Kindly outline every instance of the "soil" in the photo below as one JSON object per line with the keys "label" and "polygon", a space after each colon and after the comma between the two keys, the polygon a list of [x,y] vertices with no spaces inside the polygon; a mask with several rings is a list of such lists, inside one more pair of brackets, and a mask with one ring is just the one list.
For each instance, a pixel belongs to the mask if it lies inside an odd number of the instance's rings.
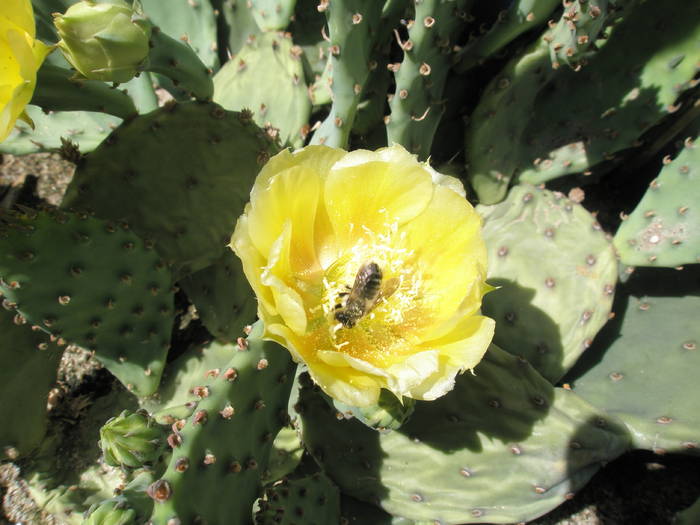
{"label": "soil", "polygon": [[[619,458],[606,466],[574,497],[547,515],[530,523],[540,525],[671,525],[677,512],[690,506],[700,495],[700,458],[681,455],[659,455],[646,451],[634,451]],[[8,207],[17,202],[30,205],[42,202],[57,206],[73,173],[73,165],[63,160],[56,154],[45,153],[20,157],[2,155],[0,165],[0,207]],[[77,419],[90,401],[90,394],[105,388],[107,374],[89,353],[76,347],[69,347],[62,361],[58,380],[48,399],[49,410],[55,411],[68,419]],[[51,524],[53,519],[40,511],[30,497],[18,467],[9,461],[0,466],[0,495],[3,499],[4,517],[0,514],[0,524],[23,523]]]}

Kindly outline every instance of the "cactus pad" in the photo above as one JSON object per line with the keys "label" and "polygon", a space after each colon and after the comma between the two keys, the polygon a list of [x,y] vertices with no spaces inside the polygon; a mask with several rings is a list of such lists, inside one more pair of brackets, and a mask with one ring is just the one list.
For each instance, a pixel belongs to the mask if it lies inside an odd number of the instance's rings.
{"label": "cactus pad", "polygon": [[214,264],[182,279],[178,282],[197,309],[198,315],[209,332],[220,341],[232,341],[239,336],[245,326],[253,323],[256,319],[257,303],[253,292],[243,273],[241,261],[231,250],[227,250]]}
{"label": "cactus pad", "polygon": [[44,113],[38,106],[30,105],[24,108],[36,127],[32,129],[28,124],[19,121],[7,139],[0,144],[0,153],[8,153],[16,155],[54,151],[61,147],[61,137],[69,139],[78,146],[82,153],[94,150],[110,132],[119,125],[122,119],[106,114],[83,111],[64,111]]}
{"label": "cactus pad", "polygon": [[555,383],[590,344],[597,332],[608,321],[617,275],[617,264],[613,248],[593,216],[582,207],[560,194],[526,185],[512,187],[507,200],[495,206],[477,208],[485,219],[483,231],[489,254],[488,283],[499,288],[484,297],[483,313],[496,320],[495,343],[505,350],[524,357],[547,379]]}
{"label": "cactus pad", "polygon": [[459,376],[454,390],[436,401],[419,402],[411,419],[398,430],[384,434],[375,432],[356,421],[339,421],[323,400],[306,387],[297,406],[303,422],[303,440],[327,473],[344,493],[361,500],[380,504],[389,514],[445,524],[472,523],[508,523],[530,520],[555,507],[586,483],[602,463],[616,457],[628,448],[628,439],[617,425],[571,392],[553,387],[523,360],[512,356],[493,346],[472,374]]}
{"label": "cactus pad", "polygon": [[691,263],[700,263],[700,212],[698,199],[700,189],[700,134],[686,139],[683,149],[673,161],[668,161],[659,174],[658,178],[654,180],[634,212],[622,223],[615,236],[614,243],[624,264],[638,266],[663,266],[674,267]]}
{"label": "cactus pad", "polygon": [[338,489],[323,473],[316,473],[307,477],[282,481],[265,490],[265,494],[260,503],[260,509],[256,514],[253,522],[257,525],[323,525],[340,523],[340,506]]}
{"label": "cactus pad", "polygon": [[0,421],[4,422],[0,429],[0,461],[28,453],[39,444],[45,433],[47,424],[46,411],[48,393],[56,379],[58,365],[63,351],[48,340],[46,333],[31,330],[28,325],[16,324],[22,322],[20,318],[3,309],[0,313],[0,399],[6,400],[0,404]]}
{"label": "cactus pad", "polygon": [[[99,211],[101,218],[127,221],[135,231],[145,238],[154,238],[162,255],[175,267],[179,277],[206,267],[218,260],[224,252],[235,223],[249,197],[250,187],[261,166],[277,149],[275,143],[244,114],[227,112],[215,103],[174,103],[124,124],[108,137],[102,145],[85,159],[78,168],[64,199],[64,206]],[[105,184],[104,180],[121,181],[121,185]]]}
{"label": "cactus pad", "polygon": [[294,377],[294,366],[287,351],[275,343],[261,341],[262,325],[257,325],[247,340],[241,340],[240,344],[221,347],[229,351],[230,359],[224,367],[210,371],[207,379],[193,389],[200,399],[192,415],[175,426],[169,442],[173,448],[172,458],[164,476],[149,487],[149,494],[155,501],[152,522],[156,525],[164,525],[175,519],[187,524],[201,518],[209,523],[246,523],[250,520],[253,504],[261,484],[261,473],[266,469],[274,437],[287,419],[287,402]]}
{"label": "cactus pad", "polygon": [[290,144],[296,148],[303,145],[305,135],[302,130],[307,124],[311,110],[311,104],[307,92],[302,63],[301,47],[293,45],[291,37],[276,33],[265,33],[249,41],[236,56],[226,63],[214,78],[214,101],[231,110],[249,109],[253,114],[256,123],[261,126],[269,125],[279,129],[281,142]]}
{"label": "cactus pad", "polygon": [[700,328],[697,322],[697,314],[700,309],[700,270],[696,267],[679,271],[668,269],[638,269],[620,291],[615,305],[616,317],[600,334],[594,345],[572,371],[572,382],[575,392],[588,401],[622,420],[628,428],[636,446],[658,452],[683,452],[696,454],[700,452],[700,413],[697,408],[697,374],[700,369]]}
{"label": "cactus pad", "polygon": [[28,211],[3,215],[0,219],[0,275],[3,280],[0,286],[8,304],[15,308],[20,316],[57,338],[95,351],[95,355],[114,375],[140,395],[150,394],[157,387],[169,346],[173,311],[172,275],[151,244],[144,242],[124,225],[110,223],[81,214],[61,212],[38,212]]}

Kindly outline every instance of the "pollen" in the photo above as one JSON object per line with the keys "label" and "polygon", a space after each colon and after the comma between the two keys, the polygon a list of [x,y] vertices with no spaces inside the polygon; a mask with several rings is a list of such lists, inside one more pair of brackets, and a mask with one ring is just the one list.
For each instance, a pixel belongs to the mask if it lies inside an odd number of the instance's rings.
{"label": "pollen", "polygon": [[[348,353],[353,356],[373,362],[383,362],[394,355],[403,353],[403,348],[408,346],[411,334],[429,319],[423,298],[424,274],[414,250],[406,248],[405,234],[399,232],[396,224],[387,224],[384,230],[378,233],[363,228],[363,234],[356,243],[339,256],[326,270],[321,280],[321,307],[309,312],[312,319],[309,325],[314,327],[314,340],[324,339],[327,348]],[[359,318],[354,326],[349,328],[336,320],[336,312],[345,307],[349,297],[359,269],[370,261],[376,263],[382,271],[382,281],[379,296],[373,304],[367,306],[367,311]]]}

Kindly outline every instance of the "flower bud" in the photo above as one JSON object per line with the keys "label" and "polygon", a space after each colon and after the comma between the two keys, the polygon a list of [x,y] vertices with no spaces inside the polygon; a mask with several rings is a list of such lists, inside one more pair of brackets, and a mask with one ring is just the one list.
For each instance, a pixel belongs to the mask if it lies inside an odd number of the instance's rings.
{"label": "flower bud", "polygon": [[128,81],[136,75],[148,56],[151,25],[142,12],[137,1],[133,7],[123,0],[103,0],[99,3],[93,0],[85,0],[72,5],[63,15],[54,13],[54,23],[61,38],[58,45],[65,57],[78,72],[85,78],[119,83]]}
{"label": "flower bud", "polygon": [[160,426],[147,414],[140,411],[133,413],[125,410],[118,416],[107,421],[100,430],[100,446],[103,452],[105,461],[108,465],[136,468],[140,467],[147,463],[154,463],[162,453],[165,447],[165,429]]}
{"label": "flower bud", "polygon": [[127,502],[122,498],[116,498],[92,506],[88,511],[88,515],[83,524],[86,525],[131,525],[136,523],[136,514],[134,510],[129,508]]}

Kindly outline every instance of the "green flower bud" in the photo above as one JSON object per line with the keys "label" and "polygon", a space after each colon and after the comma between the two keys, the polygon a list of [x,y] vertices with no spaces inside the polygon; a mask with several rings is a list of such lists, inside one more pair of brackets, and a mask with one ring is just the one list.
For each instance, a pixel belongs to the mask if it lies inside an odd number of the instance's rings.
{"label": "green flower bud", "polygon": [[78,72],[85,78],[119,83],[128,81],[135,76],[148,57],[152,24],[144,16],[137,0],[133,7],[123,0],[103,0],[99,3],[93,0],[84,0],[73,5],[63,14],[54,14],[54,23],[61,38],[58,45],[65,57]]}
{"label": "green flower bud", "polygon": [[107,421],[100,430],[100,446],[103,452],[105,461],[108,465],[137,468],[149,463],[153,463],[159,458],[165,448],[166,431],[147,414],[142,411],[131,413],[125,410],[118,416]]}
{"label": "green flower bud", "polygon": [[136,523],[136,512],[132,509],[128,508],[126,500],[117,498],[105,501],[99,504],[95,504],[89,509],[87,517],[83,522],[83,525],[131,525]]}

